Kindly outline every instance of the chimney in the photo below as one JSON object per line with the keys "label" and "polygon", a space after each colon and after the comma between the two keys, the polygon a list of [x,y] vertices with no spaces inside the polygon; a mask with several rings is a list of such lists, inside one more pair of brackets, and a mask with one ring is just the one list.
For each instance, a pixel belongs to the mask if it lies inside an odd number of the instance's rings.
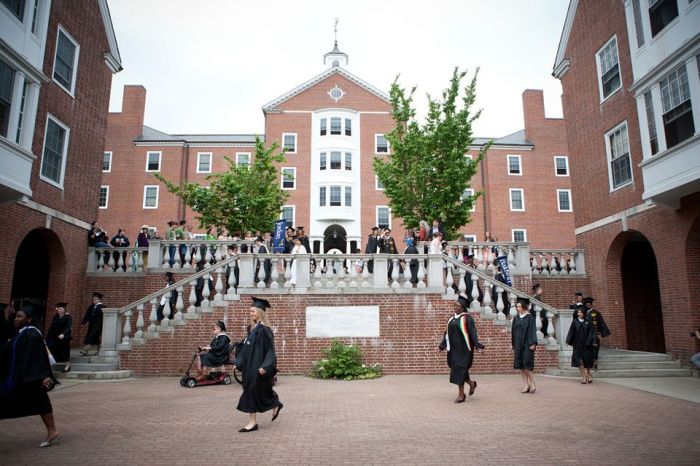
{"label": "chimney", "polygon": [[542,125],[545,119],[545,113],[543,93],[543,90],[526,89],[522,95],[524,122],[526,133],[528,127],[534,127]]}
{"label": "chimney", "polygon": [[138,130],[137,134],[141,134],[143,125],[146,99],[146,90],[144,86],[140,85],[125,85],[123,90],[122,113],[122,117],[130,123],[128,124],[135,126]]}

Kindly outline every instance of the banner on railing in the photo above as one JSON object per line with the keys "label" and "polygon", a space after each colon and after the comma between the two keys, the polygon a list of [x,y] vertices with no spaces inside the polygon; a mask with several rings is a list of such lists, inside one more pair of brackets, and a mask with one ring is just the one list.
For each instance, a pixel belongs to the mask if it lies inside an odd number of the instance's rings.
{"label": "banner on railing", "polygon": [[284,239],[286,227],[286,220],[282,219],[282,220],[275,221],[274,229],[273,246],[273,253],[284,253],[285,249]]}
{"label": "banner on railing", "polygon": [[501,272],[505,280],[507,285],[512,287],[512,281],[509,269],[508,264],[507,256],[498,256],[497,259]]}

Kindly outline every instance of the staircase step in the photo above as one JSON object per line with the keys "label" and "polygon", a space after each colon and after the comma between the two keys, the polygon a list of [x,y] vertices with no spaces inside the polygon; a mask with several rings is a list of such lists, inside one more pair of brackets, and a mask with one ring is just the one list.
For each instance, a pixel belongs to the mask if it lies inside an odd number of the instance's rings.
{"label": "staircase step", "polygon": [[[691,375],[690,370],[681,368],[677,369],[623,369],[597,370],[592,373],[594,378],[628,378],[651,377],[687,377]],[[564,377],[580,377],[580,373],[578,369],[572,368],[563,369],[547,369],[545,373],[549,375]]]}
{"label": "staircase step", "polygon": [[677,369],[682,367],[679,361],[670,360],[662,361],[611,361],[613,362],[607,361],[599,361],[598,366],[599,370],[633,369]]}
{"label": "staircase step", "polygon": [[71,371],[75,371],[79,372],[86,371],[101,372],[118,370],[120,366],[116,363],[71,363]]}
{"label": "staircase step", "polygon": [[101,371],[96,372],[90,371],[78,371],[72,370],[67,373],[59,373],[55,374],[58,379],[71,379],[94,380],[109,380],[124,379],[133,377],[133,370],[123,370]]}
{"label": "staircase step", "polygon": [[107,362],[104,357],[98,356],[85,356],[81,355],[75,356],[71,355],[70,360],[71,364],[76,363],[86,364],[91,363],[103,363]]}
{"label": "staircase step", "polygon": [[650,353],[626,351],[624,352],[615,352],[609,354],[601,350],[600,355],[600,360],[608,362],[623,361],[666,361],[670,359],[668,355],[660,353]]}

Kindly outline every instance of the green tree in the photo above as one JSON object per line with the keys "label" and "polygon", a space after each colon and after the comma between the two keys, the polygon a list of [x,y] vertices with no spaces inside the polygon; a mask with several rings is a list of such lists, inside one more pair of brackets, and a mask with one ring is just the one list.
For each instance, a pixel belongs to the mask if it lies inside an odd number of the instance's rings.
{"label": "green tree", "polygon": [[475,175],[479,162],[490,147],[491,141],[481,149],[478,156],[472,160],[465,156],[473,140],[472,123],[480,116],[481,110],[471,110],[476,98],[477,69],[468,85],[463,89],[464,95],[460,97],[461,83],[467,73],[455,68],[448,88],[443,91],[441,100],[434,99],[428,94],[428,112],[424,123],[417,122],[413,102],[414,86],[408,94],[395,80],[391,87],[390,96],[395,127],[386,137],[390,144],[391,152],[387,157],[379,156],[374,159],[374,170],[382,183],[393,214],[402,218],[406,227],[416,227],[421,219],[430,222],[434,219],[440,219],[448,237],[453,237],[460,227],[470,222],[470,210],[481,192],[475,192],[474,196],[465,197],[463,192],[470,187],[470,180]]}
{"label": "green tree", "polygon": [[238,165],[228,157],[225,158],[230,167],[227,171],[208,175],[209,187],[203,187],[197,183],[187,182],[179,186],[167,180],[159,174],[155,174],[156,178],[164,184],[168,190],[179,197],[198,214],[197,219],[203,229],[212,226],[219,228],[224,227],[230,232],[249,230],[271,231],[273,224],[279,217],[281,208],[288,195],[280,186],[278,167],[274,164],[284,162],[284,150],[280,150],[277,141],[268,148],[260,139],[256,137],[255,154],[250,166]]}

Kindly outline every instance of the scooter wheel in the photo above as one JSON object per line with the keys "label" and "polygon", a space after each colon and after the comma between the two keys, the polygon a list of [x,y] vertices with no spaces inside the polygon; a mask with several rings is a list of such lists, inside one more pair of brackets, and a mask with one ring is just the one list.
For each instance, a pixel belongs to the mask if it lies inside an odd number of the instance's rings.
{"label": "scooter wheel", "polygon": [[186,382],[186,386],[189,388],[194,388],[196,385],[196,380],[193,378],[188,378]]}
{"label": "scooter wheel", "polygon": [[231,377],[228,375],[227,375],[222,379],[222,383],[225,385],[227,385],[231,384]]}
{"label": "scooter wheel", "polygon": [[185,387],[186,385],[187,378],[183,378],[185,377],[181,378],[179,382],[182,387]]}

